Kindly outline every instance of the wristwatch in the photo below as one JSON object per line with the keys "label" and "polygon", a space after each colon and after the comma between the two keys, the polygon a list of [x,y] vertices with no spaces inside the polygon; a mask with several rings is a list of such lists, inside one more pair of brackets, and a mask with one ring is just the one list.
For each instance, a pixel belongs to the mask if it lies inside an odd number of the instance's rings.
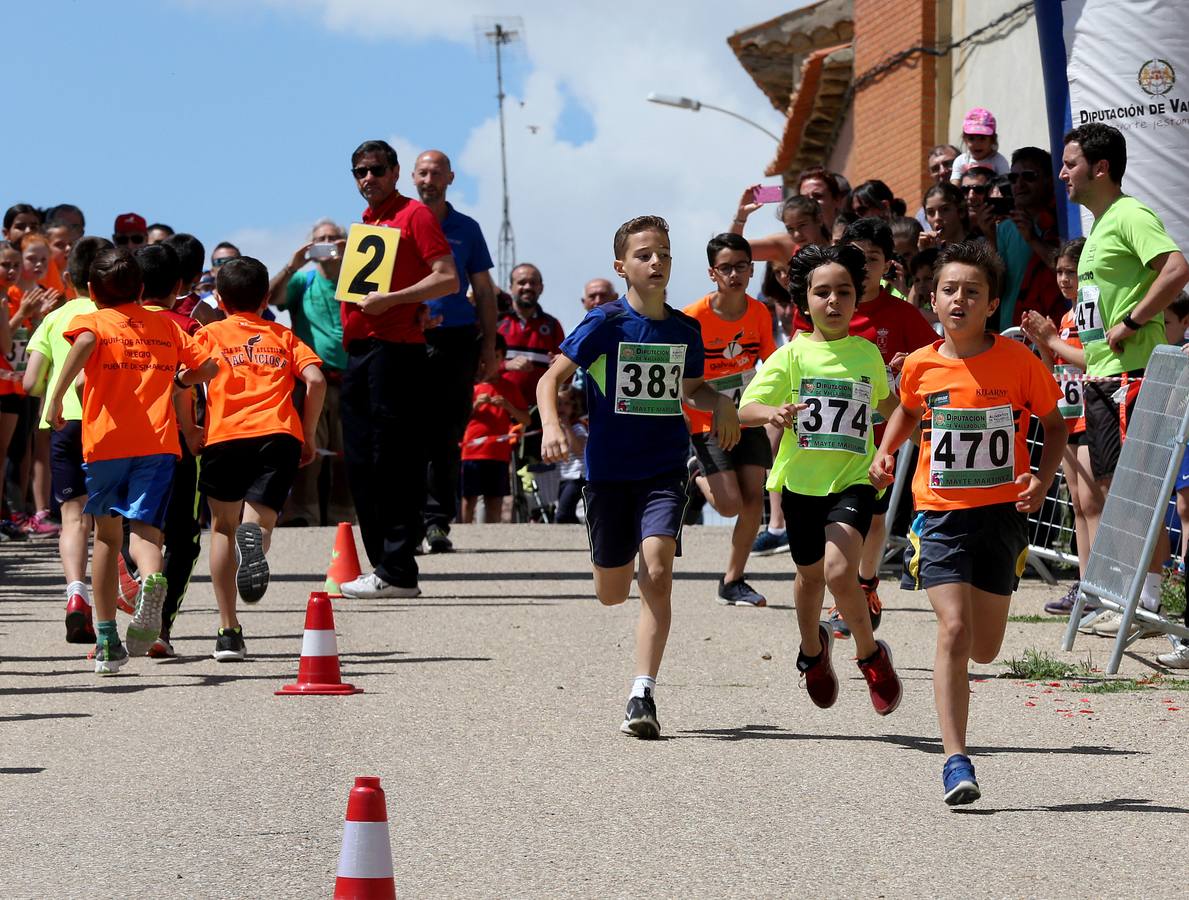
{"label": "wristwatch", "polygon": [[1121,322],[1129,329],[1133,331],[1138,331],[1141,329],[1142,325],[1133,319],[1130,314],[1122,316]]}

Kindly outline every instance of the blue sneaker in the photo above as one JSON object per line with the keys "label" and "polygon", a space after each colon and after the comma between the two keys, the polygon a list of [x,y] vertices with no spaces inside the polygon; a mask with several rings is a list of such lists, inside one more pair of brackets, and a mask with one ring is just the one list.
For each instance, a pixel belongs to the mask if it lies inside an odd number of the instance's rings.
{"label": "blue sneaker", "polygon": [[975,777],[974,768],[969,758],[962,754],[954,754],[947,759],[943,767],[942,778],[943,776],[944,802],[949,805],[963,805],[972,803],[982,795]]}
{"label": "blue sneaker", "polygon": [[765,556],[772,555],[787,549],[789,545],[788,531],[782,534],[775,534],[765,529],[758,535],[753,544],[752,554],[758,556]]}

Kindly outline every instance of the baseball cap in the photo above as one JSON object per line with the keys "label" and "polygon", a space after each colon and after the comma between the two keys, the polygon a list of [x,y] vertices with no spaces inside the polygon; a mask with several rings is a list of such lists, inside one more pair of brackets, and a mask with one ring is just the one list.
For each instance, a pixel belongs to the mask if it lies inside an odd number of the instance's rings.
{"label": "baseball cap", "polygon": [[981,107],[976,107],[969,110],[964,119],[963,126],[963,133],[989,136],[995,134],[997,130],[995,116],[988,110]]}
{"label": "baseball cap", "polygon": [[143,217],[135,213],[125,213],[116,217],[113,230],[115,234],[142,233],[147,231],[147,222]]}

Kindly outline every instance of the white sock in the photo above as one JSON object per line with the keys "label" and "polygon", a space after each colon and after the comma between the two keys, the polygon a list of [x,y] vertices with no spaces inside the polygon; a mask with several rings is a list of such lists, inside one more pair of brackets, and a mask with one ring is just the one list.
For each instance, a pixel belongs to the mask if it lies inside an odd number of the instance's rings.
{"label": "white sock", "polygon": [[787,532],[787,528],[783,528],[777,529],[770,525],[767,527],[767,531],[772,534],[778,536],[784,536]]}
{"label": "white sock", "polygon": [[646,675],[640,675],[635,678],[631,691],[630,697],[644,697],[646,690],[655,697],[656,678]]}
{"label": "white sock", "polygon": [[1144,609],[1154,613],[1159,609],[1161,604],[1160,591],[1162,579],[1160,574],[1150,572],[1146,574],[1140,598],[1140,603]]}
{"label": "white sock", "polygon": [[75,593],[80,594],[88,605],[91,605],[91,600],[86,584],[80,581],[76,581],[68,584],[65,591],[67,600]]}

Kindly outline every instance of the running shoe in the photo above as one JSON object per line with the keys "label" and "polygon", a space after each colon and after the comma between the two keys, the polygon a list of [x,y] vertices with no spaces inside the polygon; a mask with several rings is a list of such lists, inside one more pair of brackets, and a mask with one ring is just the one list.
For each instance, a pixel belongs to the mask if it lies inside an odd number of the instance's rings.
{"label": "running shoe", "polygon": [[[1080,587],[1080,581],[1075,581],[1064,596],[1057,600],[1051,601],[1044,606],[1044,611],[1051,615],[1068,617],[1073,610]],[[1087,612],[1091,607],[1087,604],[1086,608]]]}
{"label": "running shoe", "polygon": [[878,576],[868,581],[859,576],[859,582],[866,599],[870,615],[871,626],[874,633],[879,627],[882,620],[882,604],[877,592],[879,581]]}
{"label": "running shoe", "polygon": [[730,582],[724,582],[721,578],[718,587],[718,599],[721,604],[731,606],[741,606],[757,608],[766,606],[766,598],[748,584],[744,579],[740,578]]}
{"label": "running shoe", "polygon": [[787,550],[789,545],[789,540],[787,531],[777,534],[765,529],[758,535],[753,544],[752,554],[758,556],[769,556]]}
{"label": "running shoe", "polygon": [[849,639],[851,636],[851,632],[837,607],[835,606],[829,610],[828,617],[828,624],[834,637],[840,639]]}
{"label": "running shoe", "polygon": [[418,586],[404,587],[389,584],[374,573],[367,573],[354,580],[342,584],[340,588],[344,598],[361,599],[412,598],[420,596],[421,592]]}
{"label": "running shoe", "polygon": [[[1093,633],[1098,636],[1109,637],[1116,637],[1122,625],[1123,617],[1121,613],[1111,612],[1097,620],[1093,629]],[[1135,618],[1131,626],[1131,634],[1139,638],[1159,636],[1162,632],[1149,626]]]}
{"label": "running shoe", "polygon": [[93,644],[96,640],[96,634],[93,625],[91,607],[78,591],[72,593],[67,602],[65,616],[66,638],[67,643],[84,644]]}
{"label": "running shoe", "polygon": [[116,673],[129,660],[129,652],[118,639],[114,641],[107,641],[96,644],[94,652],[95,670],[96,674],[104,675]]}
{"label": "running shoe", "polygon": [[214,659],[220,662],[243,661],[246,657],[246,646],[243,638],[242,627],[238,626],[234,628],[220,628],[218,632],[215,649],[212,655]]}
{"label": "running shoe", "polygon": [[700,462],[696,454],[689,456],[687,462],[688,484],[692,485],[698,476],[704,475],[704,471]]}
{"label": "running shoe", "polygon": [[654,740],[660,737],[659,722],[651,690],[645,688],[643,697],[629,697],[625,718],[620,728],[621,732],[645,740]]}
{"label": "running shoe", "polygon": [[1169,668],[1182,669],[1189,669],[1189,641],[1181,639],[1175,644],[1173,650],[1168,653],[1158,655],[1157,660],[1160,664]]}
{"label": "running shoe", "polygon": [[176,658],[177,654],[172,645],[168,640],[158,637],[153,643],[146,654],[149,658],[156,659],[165,659]]}
{"label": "running shoe", "polygon": [[234,536],[237,562],[236,583],[238,594],[247,603],[257,603],[262,599],[269,585],[270,572],[263,546],[263,533],[261,527],[254,523],[242,523],[236,529]]}
{"label": "running shoe", "polygon": [[50,510],[42,510],[27,518],[22,527],[29,538],[34,540],[54,538],[60,533],[60,526],[49,520]]}
{"label": "running shoe", "polygon": [[449,537],[447,531],[440,526],[434,525],[427,528],[426,541],[429,554],[446,553],[452,552],[454,548],[453,543]]}
{"label": "running shoe", "polygon": [[117,608],[129,615],[134,615],[138,596],[140,591],[140,583],[129,571],[122,551],[117,557],[118,586],[116,600]]}
{"label": "running shoe", "polygon": [[12,519],[4,519],[0,521],[0,533],[6,541],[20,542],[29,540],[29,536],[23,529],[20,523]]}
{"label": "running shoe", "polygon": [[954,754],[947,759],[943,767],[942,777],[943,779],[944,801],[948,806],[971,804],[982,796],[975,776],[974,768],[969,758],[963,754]]}
{"label": "running shoe", "polygon": [[813,703],[820,708],[829,708],[834,704],[838,696],[839,684],[833,669],[831,657],[832,653],[833,634],[831,628],[824,623],[819,623],[819,631],[822,650],[816,658],[807,657],[803,652],[799,651],[796,666],[801,673],[807,690]]}
{"label": "running shoe", "polygon": [[144,655],[159,636],[162,622],[162,607],[167,593],[167,581],[163,573],[153,573],[146,577],[140,595],[135,613],[126,630],[126,640],[128,652],[133,656],[139,657]]}
{"label": "running shoe", "polygon": [[890,648],[884,640],[878,640],[877,651],[873,658],[865,661],[858,661],[858,665],[867,683],[873,708],[881,716],[889,715],[897,708],[902,698],[902,684],[894,668]]}

